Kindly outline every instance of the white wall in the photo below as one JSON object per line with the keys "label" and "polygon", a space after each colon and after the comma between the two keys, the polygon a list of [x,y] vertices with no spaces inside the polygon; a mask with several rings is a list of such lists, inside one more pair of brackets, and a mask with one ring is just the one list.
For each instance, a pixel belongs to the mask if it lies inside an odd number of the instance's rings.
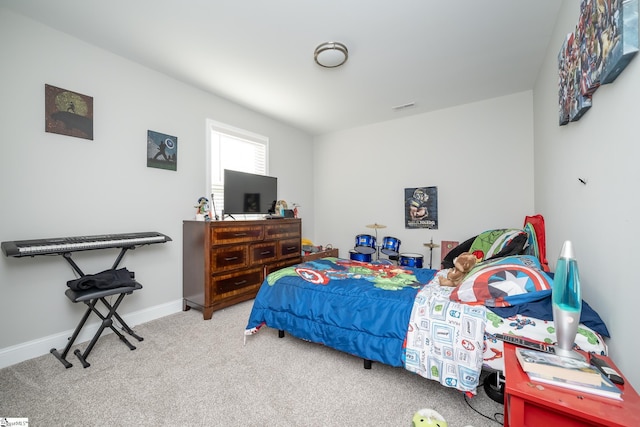
{"label": "white wall", "polygon": [[[316,138],[314,146],[314,188],[317,211],[315,234],[322,244],[330,243],[339,248],[341,256],[348,257],[358,234],[375,234],[374,230],[364,226],[374,223],[387,225],[377,233],[379,242],[387,235],[401,239],[400,252],[423,254],[427,266],[430,252],[422,245],[430,241],[452,240],[461,242],[485,230],[496,228],[521,228],[526,215],[534,214],[533,195],[533,143],[532,92],[518,94],[353,129]],[[406,229],[404,224],[404,188],[438,186],[438,229]],[[439,268],[440,249],[433,249],[433,268]]]}
{"label": "white wall", "polygon": [[[308,236],[313,228],[312,174],[310,164],[312,140],[310,136],[251,111],[206,93],[0,8],[0,77],[3,101],[0,105],[0,125],[2,153],[0,159],[1,241],[157,230],[172,237],[171,243],[140,248],[126,255],[123,265],[135,272],[144,289],[125,299],[120,311],[133,317],[133,324],[182,309],[182,221],[193,217],[197,198],[205,193],[205,120],[209,118],[270,137],[270,174],[279,177],[279,197],[301,204],[309,214],[303,220],[303,232]],[[52,347],[62,347],[81,316],[84,306],[71,304],[64,294],[66,281],[75,278],[72,270],[62,257],[8,258],[0,256],[0,367],[17,362],[16,357],[43,355]],[[45,83],[94,97],[94,141],[44,132],[44,89]],[[146,167],[146,141],[147,129],[178,136],[178,166],[175,172]],[[105,250],[73,254],[84,273],[93,273],[111,267],[118,250]]]}
{"label": "white wall", "polygon": [[[566,34],[574,31],[579,15],[580,0],[567,0],[564,4],[534,92],[535,142],[535,205],[537,210],[545,216],[547,227],[547,247],[549,261],[554,264],[564,240],[571,240],[575,248],[580,270],[583,297],[603,318],[612,336],[608,343],[611,356],[636,389],[640,389],[640,368],[636,362],[640,347],[637,337],[635,315],[640,299],[640,287],[636,282],[634,255],[640,234],[637,222],[640,203],[635,186],[640,183],[638,126],[640,90],[640,59],[636,56],[622,73],[613,83],[601,86],[593,95],[593,106],[579,121],[560,127],[558,123],[558,91],[557,56]],[[587,185],[580,184],[578,178],[586,179]]]}

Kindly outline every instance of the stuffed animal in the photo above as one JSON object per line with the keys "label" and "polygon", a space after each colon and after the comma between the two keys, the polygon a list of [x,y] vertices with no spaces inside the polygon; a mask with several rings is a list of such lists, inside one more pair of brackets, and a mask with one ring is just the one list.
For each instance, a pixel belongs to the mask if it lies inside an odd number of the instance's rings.
{"label": "stuffed animal", "polygon": [[422,409],[414,414],[412,421],[412,427],[447,427],[448,425],[444,417],[434,410],[430,409]]}
{"label": "stuffed animal", "polygon": [[449,269],[446,277],[440,276],[438,278],[441,286],[455,287],[459,285],[467,274],[476,264],[478,260],[474,254],[467,252],[463,252],[454,259],[454,267]]}

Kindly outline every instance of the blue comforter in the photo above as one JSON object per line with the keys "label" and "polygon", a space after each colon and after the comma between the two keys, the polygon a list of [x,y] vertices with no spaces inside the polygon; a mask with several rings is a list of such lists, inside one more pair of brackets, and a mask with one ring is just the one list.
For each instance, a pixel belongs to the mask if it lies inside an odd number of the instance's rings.
{"label": "blue comforter", "polygon": [[[451,299],[454,289],[439,286],[437,275],[446,275],[446,270],[440,271],[376,263],[372,264],[337,258],[325,258],[274,271],[266,279],[257,293],[244,335],[255,334],[263,325],[285,331],[300,339],[322,344],[367,360],[379,362],[396,367],[403,367],[424,377],[440,381],[443,385],[474,393],[483,363],[483,352],[485,345],[486,309],[482,303],[470,304]],[[499,308],[491,307],[500,315],[512,315],[513,310],[531,310],[538,307],[543,313],[535,313],[543,318],[551,316],[550,305],[542,306],[540,292],[534,287],[502,287],[509,290],[518,289],[529,294],[526,299],[520,294],[518,306]],[[501,284],[514,275],[498,276]],[[494,282],[474,280],[474,285],[490,284]]]}
{"label": "blue comforter", "polygon": [[326,345],[338,350],[369,360],[383,363],[396,367],[403,367],[404,343],[415,297],[419,289],[433,278],[437,270],[421,269],[382,264],[367,264],[343,259],[326,258],[279,270],[269,275],[257,294],[247,327],[247,334],[254,333],[263,325],[288,332],[298,338]]}

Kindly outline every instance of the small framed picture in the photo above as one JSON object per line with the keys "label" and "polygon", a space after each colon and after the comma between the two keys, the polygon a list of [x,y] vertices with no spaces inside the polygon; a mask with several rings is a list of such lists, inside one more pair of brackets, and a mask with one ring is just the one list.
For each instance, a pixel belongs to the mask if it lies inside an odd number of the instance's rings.
{"label": "small framed picture", "polygon": [[147,167],[157,168],[176,171],[177,169],[177,157],[178,139],[177,137],[149,130],[148,129],[147,142]]}
{"label": "small framed picture", "polygon": [[81,94],[68,90],[45,84],[45,132],[60,134],[86,139],[93,140],[93,97]]}
{"label": "small framed picture", "polygon": [[405,188],[404,192],[405,208],[405,228],[410,229],[418,229],[425,228],[438,230],[437,187],[418,187],[416,188]]}

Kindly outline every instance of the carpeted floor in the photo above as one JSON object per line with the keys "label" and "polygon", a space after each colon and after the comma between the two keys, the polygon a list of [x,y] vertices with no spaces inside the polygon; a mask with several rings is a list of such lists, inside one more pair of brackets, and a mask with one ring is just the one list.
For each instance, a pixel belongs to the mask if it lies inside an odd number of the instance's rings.
{"label": "carpeted floor", "polygon": [[[138,348],[132,352],[112,334],[102,336],[89,356],[90,367],[85,370],[72,353],[68,358],[74,367],[66,370],[59,361],[49,354],[0,370],[0,417],[26,417],[31,427],[48,426],[242,426],[410,426],[413,414],[420,408],[433,408],[446,418],[450,427],[471,425],[475,427],[502,425],[502,406],[487,397],[481,386],[478,395],[468,400],[459,392],[401,369],[374,363],[372,370],[365,370],[361,359],[289,336],[279,339],[275,330],[265,328],[243,343],[243,333],[253,301],[248,301],[214,313],[212,320],[204,321],[200,312],[194,310],[174,314],[133,328],[145,341],[132,341]],[[77,346],[84,349],[86,342]]]}

